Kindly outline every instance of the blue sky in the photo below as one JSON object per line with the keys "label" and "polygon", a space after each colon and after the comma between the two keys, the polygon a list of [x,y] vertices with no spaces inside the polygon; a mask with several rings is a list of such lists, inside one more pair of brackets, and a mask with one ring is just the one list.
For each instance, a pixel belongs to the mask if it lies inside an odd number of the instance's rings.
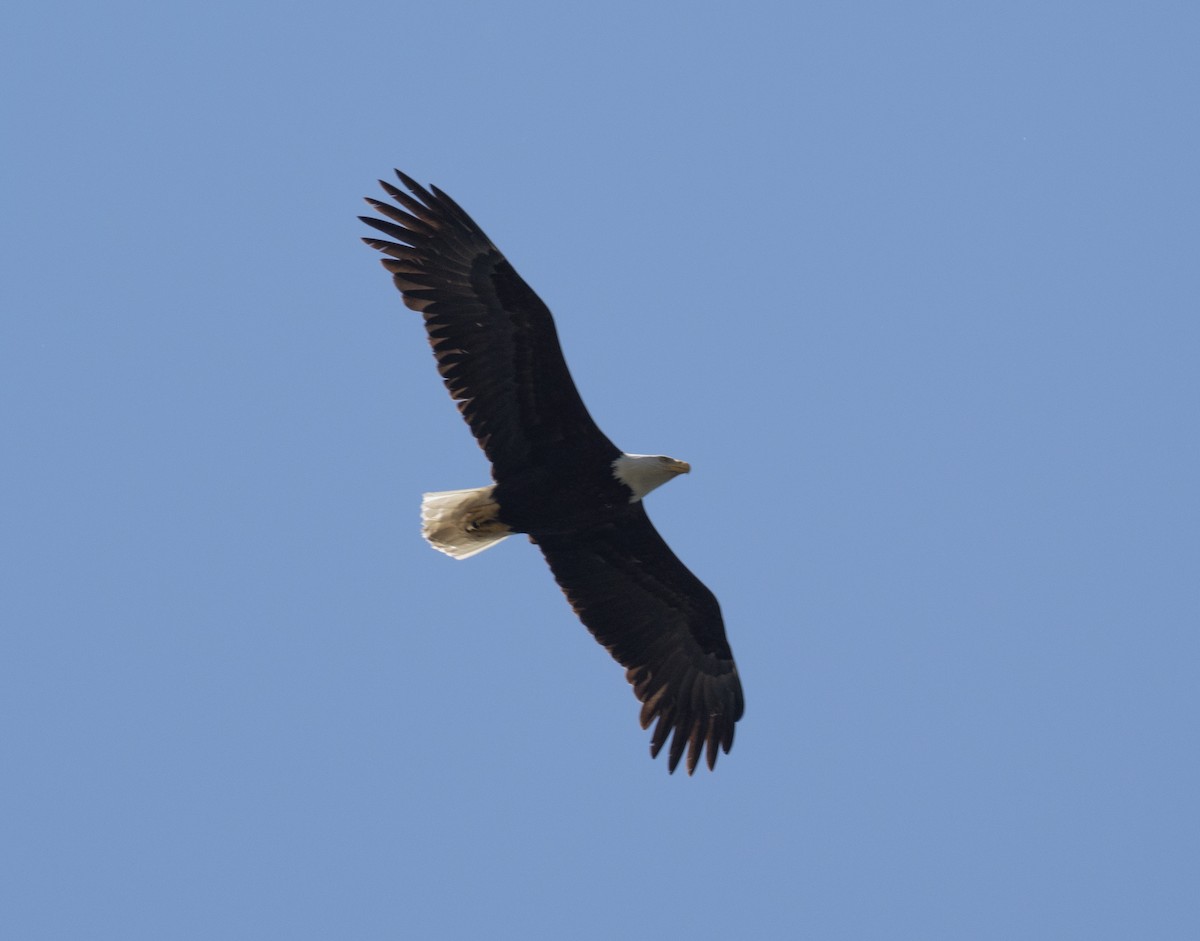
{"label": "blue sky", "polygon": [[[0,727],[3,737],[0,903],[5,938],[623,938],[1187,939],[1199,936],[1200,445],[1199,14],[1192,4],[350,3],[29,4],[3,14],[4,127],[0,365]],[[403,307],[354,218],[392,165],[445,189],[468,208],[555,312],[569,362],[595,418],[622,448],[686,458],[695,470],[647,501],[659,530],[720,598],[748,697],[733,753],[690,780],[651,759],[623,673],[578,625],[534,548],[517,539],[463,563],[430,551],[417,534],[420,493],[486,483],[487,467],[437,379],[418,317]]]}

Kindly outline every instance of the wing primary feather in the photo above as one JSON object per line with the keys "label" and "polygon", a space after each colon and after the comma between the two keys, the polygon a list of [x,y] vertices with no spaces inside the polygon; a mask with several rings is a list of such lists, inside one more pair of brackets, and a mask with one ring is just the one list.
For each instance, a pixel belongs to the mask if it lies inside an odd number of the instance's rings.
{"label": "wing primary feather", "polygon": [[717,726],[718,722],[718,717],[714,715],[709,717],[709,725],[708,732],[706,736],[707,741],[706,752],[706,762],[710,771],[715,769],[715,764],[717,759],[720,742]]}
{"label": "wing primary feather", "polygon": [[674,729],[674,733],[671,740],[668,757],[668,769],[669,773],[674,773],[684,752],[684,748],[688,741],[687,733],[683,724],[677,724]]}
{"label": "wing primary feather", "polygon": [[385,202],[368,197],[365,201],[375,210],[385,215],[393,221],[402,225],[408,231],[411,236],[428,238],[436,234],[436,228],[415,216]]}

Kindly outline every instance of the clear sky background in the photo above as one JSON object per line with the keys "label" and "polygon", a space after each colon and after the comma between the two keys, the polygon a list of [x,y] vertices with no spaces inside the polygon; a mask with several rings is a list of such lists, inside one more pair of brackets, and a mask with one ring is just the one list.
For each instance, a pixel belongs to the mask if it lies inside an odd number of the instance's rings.
{"label": "clear sky background", "polygon": [[[1200,9],[1193,3],[347,3],[47,3],[11,5],[0,24],[4,143],[0,301],[0,620],[0,935],[14,939],[644,938],[1189,939],[1200,937],[1200,377]],[[487,483],[487,466],[439,383],[418,317],[403,307],[355,218],[393,165],[447,190],[472,213],[556,313],[569,362],[597,421],[622,448],[689,459],[695,471],[649,498],[651,516],[680,556],[720,597],[748,699],[733,752],[691,779],[652,760],[623,674],[573,617],[536,550],[518,538],[464,563],[434,553],[418,536],[420,493]]]}

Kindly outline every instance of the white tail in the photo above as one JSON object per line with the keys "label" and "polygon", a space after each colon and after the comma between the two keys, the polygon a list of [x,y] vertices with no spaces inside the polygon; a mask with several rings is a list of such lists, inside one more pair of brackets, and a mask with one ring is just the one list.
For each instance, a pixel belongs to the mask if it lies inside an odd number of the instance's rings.
{"label": "white tail", "polygon": [[492,498],[493,486],[479,488],[428,493],[424,494],[421,508],[423,536],[433,547],[457,559],[465,559],[485,550],[510,535],[511,531],[496,518],[498,506]]}

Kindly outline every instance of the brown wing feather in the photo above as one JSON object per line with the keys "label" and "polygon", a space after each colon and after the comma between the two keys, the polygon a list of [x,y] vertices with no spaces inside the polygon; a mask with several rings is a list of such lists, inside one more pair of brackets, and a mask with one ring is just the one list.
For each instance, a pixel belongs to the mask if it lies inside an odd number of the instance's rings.
{"label": "brown wing feather", "polygon": [[743,715],[744,701],[739,677],[725,634],[718,602],[712,592],[681,563],[655,529],[639,502],[622,521],[575,534],[542,536],[535,539],[572,606],[592,634],[622,664],[642,706],[640,721],[644,729],[657,720],[651,739],[651,755],[655,757],[672,736],[668,754],[669,770],[674,771],[687,747],[686,768],[692,774],[703,749],[710,770],[715,764],[720,749],[728,753],[733,741],[735,724]]}
{"label": "brown wing feather", "polygon": [[501,480],[506,468],[527,466],[572,453],[581,460],[611,461],[619,452],[592,421],[566,366],[550,311],[472,219],[453,200],[435,187],[427,190],[397,170],[397,176],[410,192],[380,181],[396,205],[368,198],[367,202],[388,219],[360,218],[395,241],[368,237],[363,241],[388,256],[383,260],[407,306],[422,313],[443,381]]}

